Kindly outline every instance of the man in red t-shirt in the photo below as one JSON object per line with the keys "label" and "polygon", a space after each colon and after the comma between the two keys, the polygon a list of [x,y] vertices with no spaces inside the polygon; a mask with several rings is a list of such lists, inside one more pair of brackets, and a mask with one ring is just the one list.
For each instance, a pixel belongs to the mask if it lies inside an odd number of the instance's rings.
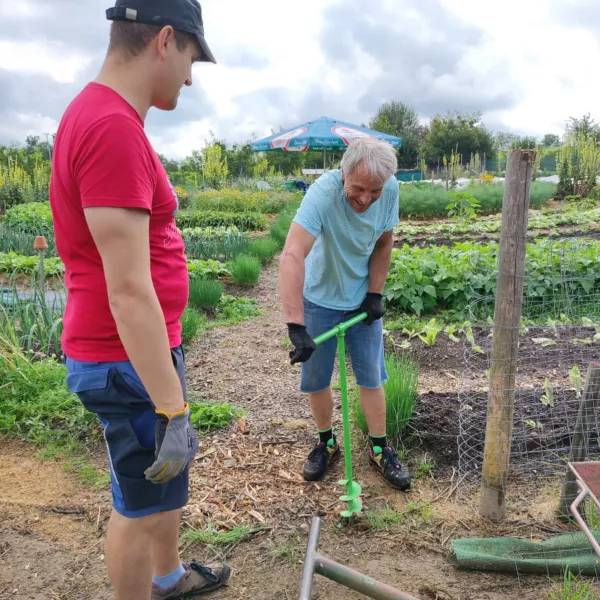
{"label": "man in red t-shirt", "polygon": [[197,0],[119,0],[105,12],[112,23],[108,52],[100,74],[71,102],[60,123],[54,148],[50,196],[58,253],[64,262],[67,299],[62,340],[68,385],[87,409],[97,415],[104,429],[112,483],[113,503],[106,544],[107,567],[117,600],[152,600],[192,597],[227,584],[231,570],[224,563],[181,563],[178,544],[181,509],[188,501],[188,470],[198,446],[187,403],[180,319],[188,300],[188,274],[183,241],[174,222],[179,203],[165,171],[143,128],[148,109],[175,110],[181,88],[192,84],[191,67],[195,61],[216,62],[204,38],[201,8]]}

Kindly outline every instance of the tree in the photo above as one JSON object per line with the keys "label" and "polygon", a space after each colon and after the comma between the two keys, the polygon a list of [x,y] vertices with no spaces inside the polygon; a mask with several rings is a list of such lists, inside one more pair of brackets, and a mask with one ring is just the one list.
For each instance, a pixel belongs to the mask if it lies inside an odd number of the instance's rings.
{"label": "tree", "polygon": [[556,134],[547,134],[543,137],[540,145],[547,148],[550,147],[556,147],[560,145],[560,136]]}
{"label": "tree", "polygon": [[517,134],[506,132],[496,132],[493,137],[494,143],[494,148],[496,152],[504,152],[508,151],[511,147],[519,138]]}
{"label": "tree", "polygon": [[420,124],[417,112],[406,104],[395,101],[389,101],[381,104],[376,114],[370,122],[369,127],[377,131],[402,138],[402,146],[398,153],[399,167],[404,168],[416,168],[421,145],[425,137],[424,127]]}
{"label": "tree", "polygon": [[435,164],[444,156],[449,157],[453,151],[462,156],[462,161],[467,162],[472,154],[478,153],[489,158],[495,155],[494,142],[492,135],[481,122],[481,113],[466,113],[450,112],[445,115],[435,115],[430,124],[430,130],[423,144],[421,151],[430,164]]}
{"label": "tree", "polygon": [[224,155],[221,145],[217,143],[213,142],[206,146],[202,152],[203,168],[204,181],[210,186],[216,189],[220,189],[224,184],[227,179],[228,173],[227,156]]}
{"label": "tree", "polygon": [[590,113],[586,113],[581,119],[570,117],[566,127],[566,135],[573,134],[578,137],[590,138],[597,142],[600,142],[600,125],[596,123],[594,119],[592,119]]}

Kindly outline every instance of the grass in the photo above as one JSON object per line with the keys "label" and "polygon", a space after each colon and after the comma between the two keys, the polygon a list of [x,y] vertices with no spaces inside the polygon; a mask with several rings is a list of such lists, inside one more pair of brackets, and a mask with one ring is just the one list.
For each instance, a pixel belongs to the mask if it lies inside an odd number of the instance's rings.
{"label": "grass", "polygon": [[200,309],[212,309],[218,306],[223,293],[223,285],[219,282],[214,280],[198,278],[190,280],[189,289],[189,303],[193,308]]}
{"label": "grass", "polygon": [[185,346],[189,345],[203,333],[207,325],[207,319],[205,315],[201,314],[192,308],[188,307],[185,311],[181,318],[182,328],[182,341]]}
{"label": "grass", "polygon": [[0,335],[0,426],[0,433],[21,437],[36,445],[76,448],[76,441],[101,433],[95,415],[85,410],[75,395],[69,392],[65,384],[66,368],[55,359],[36,360],[33,355],[23,352],[16,340]]}
{"label": "grass", "polygon": [[209,523],[207,529],[203,530],[189,529],[182,534],[182,539],[193,542],[198,542],[207,545],[214,546],[234,544],[253,534],[263,530],[263,528],[258,528],[252,529],[242,526],[236,527],[226,532],[219,532],[213,525]]}
{"label": "grass", "polygon": [[275,255],[279,249],[279,241],[271,237],[256,239],[251,241],[248,246],[248,254],[258,259],[261,263],[263,265],[267,264]]}
{"label": "grass", "polygon": [[230,404],[220,403],[190,403],[191,422],[195,428],[206,431],[217,429],[222,429],[228,427],[232,421],[243,416],[244,412],[239,410]]}
{"label": "grass", "polygon": [[552,590],[547,598],[549,600],[600,600],[600,595],[593,590],[592,586],[592,582],[582,580],[568,571],[566,571],[562,583],[558,585]]}
{"label": "grass", "polygon": [[[388,380],[383,384],[386,397],[387,414],[386,433],[393,444],[398,445],[402,434],[413,416],[415,407],[418,379],[418,364],[408,357],[389,354],[385,359],[386,368],[388,375]],[[354,422],[364,433],[369,432],[365,416],[360,406],[358,386],[353,393],[351,408]]]}
{"label": "grass", "polygon": [[415,480],[429,475],[432,475],[435,469],[435,461],[429,457],[425,453],[425,456],[421,460],[414,474]]}
{"label": "grass", "polygon": [[366,518],[372,530],[377,531],[388,531],[399,525],[405,524],[410,521],[410,525],[415,528],[419,528],[421,525],[429,523],[433,517],[433,511],[430,505],[426,503],[408,503],[404,509],[400,510],[395,510],[388,505],[384,508],[366,511]]}
{"label": "grass", "polygon": [[253,256],[241,255],[236,258],[232,264],[231,269],[234,281],[239,285],[246,286],[252,286],[257,283],[261,272],[261,265],[259,260]]}
{"label": "grass", "polygon": [[274,540],[266,554],[269,561],[272,564],[282,563],[295,564],[298,559],[301,558],[304,550],[300,536],[295,535],[283,541]]}

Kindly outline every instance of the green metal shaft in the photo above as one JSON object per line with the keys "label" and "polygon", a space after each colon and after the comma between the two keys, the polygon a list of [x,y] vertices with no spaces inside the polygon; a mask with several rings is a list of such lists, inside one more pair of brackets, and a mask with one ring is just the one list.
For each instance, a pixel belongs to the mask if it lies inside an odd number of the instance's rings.
{"label": "green metal shaft", "polygon": [[351,327],[357,324],[362,321],[367,317],[367,312],[360,314],[345,322],[337,326],[314,339],[314,341],[317,346],[345,331]]}
{"label": "green metal shaft", "polygon": [[344,441],[344,452],[346,476],[346,485],[348,494],[350,495],[352,482],[352,465],[351,446],[348,399],[347,384],[345,338],[345,330],[341,330],[337,335],[340,386],[342,405],[343,431]]}

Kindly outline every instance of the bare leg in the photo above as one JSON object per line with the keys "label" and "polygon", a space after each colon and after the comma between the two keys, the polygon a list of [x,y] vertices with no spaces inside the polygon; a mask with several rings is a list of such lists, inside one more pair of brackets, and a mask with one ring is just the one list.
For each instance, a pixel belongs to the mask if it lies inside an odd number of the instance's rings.
{"label": "bare leg", "polygon": [[159,522],[157,523],[153,533],[153,545],[154,549],[153,568],[153,575],[158,577],[170,574],[178,568],[180,564],[179,547],[179,533],[181,510],[177,510],[168,512],[161,513]]}
{"label": "bare leg", "polygon": [[323,431],[329,429],[332,425],[333,399],[333,394],[330,387],[318,393],[310,394],[310,401],[313,417],[318,430]]}
{"label": "bare leg", "polygon": [[382,386],[376,389],[371,389],[360,387],[360,401],[361,407],[366,418],[370,435],[377,437],[386,435],[386,404],[384,391]]}
{"label": "bare leg", "polygon": [[106,544],[106,552],[108,573],[110,581],[114,589],[116,600],[149,600],[151,596],[153,547],[152,542],[152,527],[156,520],[156,515],[134,519],[126,518],[113,510],[109,523]]}
{"label": "bare leg", "polygon": [[109,523],[106,546],[107,563],[109,578],[114,589],[116,600],[150,600],[153,575],[162,576],[173,572],[180,564],[178,545],[180,510],[155,514],[135,519],[126,518],[113,510]]}

